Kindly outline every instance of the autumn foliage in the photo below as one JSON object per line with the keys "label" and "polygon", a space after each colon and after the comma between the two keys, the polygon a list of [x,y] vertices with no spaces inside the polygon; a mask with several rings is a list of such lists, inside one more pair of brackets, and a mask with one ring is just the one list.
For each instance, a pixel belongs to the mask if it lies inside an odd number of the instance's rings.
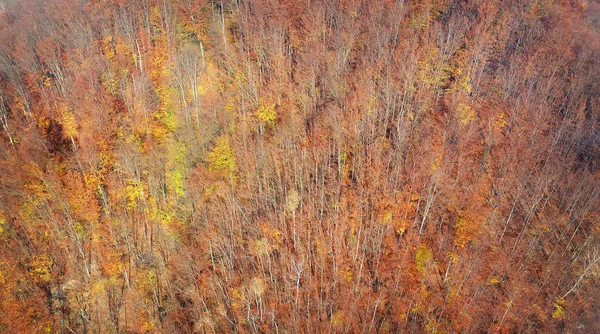
{"label": "autumn foliage", "polygon": [[593,0],[405,0],[254,0],[0,0],[0,333],[404,333],[600,333],[600,3]]}

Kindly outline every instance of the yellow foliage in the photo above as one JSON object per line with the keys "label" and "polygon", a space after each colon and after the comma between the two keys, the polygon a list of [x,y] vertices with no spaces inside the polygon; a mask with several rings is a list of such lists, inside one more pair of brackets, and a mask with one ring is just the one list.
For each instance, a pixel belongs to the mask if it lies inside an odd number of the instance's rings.
{"label": "yellow foliage", "polygon": [[85,237],[85,229],[83,225],[81,223],[77,222],[76,224],[75,222],[73,227],[78,237],[81,239]]}
{"label": "yellow foliage", "polygon": [[251,253],[252,253],[257,256],[262,256],[271,254],[272,248],[267,238],[262,238],[254,241],[253,240]]}
{"label": "yellow foliage", "polygon": [[433,160],[430,167],[430,174],[432,174],[436,172],[443,161],[443,156],[444,154],[442,149],[437,147],[433,150],[437,153],[434,153],[435,158]]}
{"label": "yellow foliage", "polygon": [[391,145],[389,141],[389,139],[384,136],[381,136],[377,138],[378,143],[384,151],[390,149]]}
{"label": "yellow foliage", "polygon": [[415,261],[417,270],[424,274],[425,274],[425,271],[427,263],[433,258],[433,254],[431,250],[425,244],[421,244],[417,249],[417,251],[415,257]]}
{"label": "yellow foliage", "polygon": [[184,182],[184,178],[183,174],[179,171],[168,171],[166,174],[167,179],[169,184],[169,188],[171,188],[173,193],[177,195],[178,196],[183,196],[184,194],[184,188],[183,186]]}
{"label": "yellow foliage", "polygon": [[263,295],[266,289],[266,284],[264,280],[262,278],[258,277],[254,277],[251,281],[249,285],[250,291],[252,291],[255,295],[259,297]]}
{"label": "yellow foliage", "polygon": [[141,184],[134,180],[130,179],[126,181],[127,185],[125,189],[125,197],[128,209],[132,209],[137,207],[137,200],[143,197],[144,192]]}
{"label": "yellow foliage", "polygon": [[419,66],[419,77],[423,83],[436,87],[443,85],[448,79],[447,71],[449,70],[449,66],[445,63],[440,64],[440,50],[434,46],[425,48],[422,59],[418,62]]}
{"label": "yellow foliage", "polygon": [[395,221],[396,233],[401,235],[405,233],[406,230],[410,224],[410,221],[406,219],[399,219]]}
{"label": "yellow foliage", "polygon": [[277,117],[276,106],[275,104],[262,104],[256,111],[255,113],[256,117],[260,119],[263,122],[267,124],[272,127],[275,125],[275,121]]}
{"label": "yellow foliage", "polygon": [[234,74],[234,78],[233,79],[235,83],[239,85],[243,84],[246,80],[246,78],[243,72],[239,70],[236,70]]}
{"label": "yellow foliage", "polygon": [[425,320],[425,330],[430,333],[438,333],[438,330],[439,324],[435,319],[435,318],[431,316],[427,316]]}
{"label": "yellow foliage", "polygon": [[39,284],[48,283],[51,279],[51,267],[53,263],[49,257],[45,255],[36,256],[31,259],[29,263],[30,269],[29,274],[34,281]]}
{"label": "yellow foliage", "polygon": [[244,294],[239,290],[234,288],[231,294],[232,296],[232,302],[231,304],[233,309],[241,307],[243,304],[243,302],[246,298]]}
{"label": "yellow foliage", "polygon": [[3,271],[0,267],[0,285],[4,285],[9,280],[6,277],[4,270]]}
{"label": "yellow foliage", "polygon": [[174,220],[175,216],[172,212],[159,209],[154,205],[153,209],[151,211],[151,217],[155,220],[160,222],[162,226],[167,226],[171,224]]}
{"label": "yellow foliage", "polygon": [[5,231],[5,227],[7,226],[7,222],[6,221],[0,213],[0,236],[2,236],[3,235]]}
{"label": "yellow foliage", "polygon": [[177,119],[174,111],[175,109],[173,99],[174,94],[173,89],[165,85],[161,85],[155,90],[160,100],[160,107],[158,111],[153,114],[154,124],[151,124],[151,132],[153,136],[157,138],[157,141],[162,142],[168,134],[174,130],[177,126]]}
{"label": "yellow foliage", "polygon": [[229,142],[228,138],[224,136],[220,136],[220,137],[216,139],[216,144],[212,151],[208,153],[209,170],[216,172],[223,172],[229,175],[233,175],[235,168],[235,157],[233,156],[233,152]]}
{"label": "yellow foliage", "polygon": [[339,310],[331,316],[331,323],[334,327],[335,326],[341,325],[344,315],[342,311],[340,310]]}
{"label": "yellow foliage", "polygon": [[52,82],[52,78],[50,76],[44,75],[42,78],[42,85],[46,87],[50,86]]}
{"label": "yellow foliage", "polygon": [[115,53],[113,47],[114,39],[113,37],[109,35],[102,39],[102,51],[105,56],[110,59],[112,59],[115,55]]}
{"label": "yellow foliage", "polygon": [[553,305],[554,305],[554,310],[552,314],[552,318],[559,320],[563,319],[564,317],[564,309],[563,304],[564,306],[565,300],[562,298],[560,297],[556,299]]}
{"label": "yellow foliage", "polygon": [[86,185],[91,187],[95,189],[96,188],[99,186],[101,181],[99,176],[97,173],[93,172],[91,172],[83,174],[84,182]]}
{"label": "yellow foliage", "polygon": [[288,192],[288,194],[285,199],[285,211],[286,215],[290,216],[295,212],[299,205],[301,201],[301,197],[299,193],[294,189],[293,189]]}
{"label": "yellow foliage", "polygon": [[101,76],[101,82],[102,84],[110,94],[114,95],[117,93],[118,83],[118,82],[114,76],[111,72],[103,72]]}
{"label": "yellow foliage", "polygon": [[162,53],[157,53],[152,60],[152,70],[150,71],[150,75],[151,77],[155,82],[160,80],[168,75],[167,58],[166,54]]}
{"label": "yellow foliage", "polygon": [[448,255],[449,258],[452,264],[457,263],[459,259],[458,255],[454,252],[449,252]]}
{"label": "yellow foliage", "polygon": [[373,95],[372,94],[369,98],[367,106],[367,112],[370,114],[374,114],[376,105],[376,101],[377,101],[376,97]]}
{"label": "yellow foliage", "polygon": [[340,271],[340,277],[347,282],[351,282],[353,275],[351,268],[348,266],[344,266]]}
{"label": "yellow foliage", "polygon": [[168,149],[167,171],[166,175],[167,179],[167,186],[170,192],[178,196],[184,196],[185,167],[187,152],[187,148],[182,142],[169,142]]}
{"label": "yellow foliage", "polygon": [[209,88],[208,84],[204,82],[200,82],[198,86],[198,93],[199,95],[203,95],[206,94],[209,90]]}
{"label": "yellow foliage", "polygon": [[456,114],[459,121],[464,125],[465,125],[472,121],[476,119],[476,114],[474,110],[473,110],[471,106],[460,103],[457,107],[456,110]]}
{"label": "yellow foliage", "polygon": [[413,313],[418,314],[422,313],[424,310],[423,305],[421,303],[417,302],[418,303],[415,303],[413,307],[412,307],[410,311]]}
{"label": "yellow foliage", "polygon": [[467,93],[471,93],[472,90],[469,70],[465,71],[465,67],[464,62],[466,56],[465,53],[466,53],[464,49],[460,49],[462,50],[457,51],[455,55],[452,60],[452,64],[450,68],[450,72],[455,79],[455,83],[458,91],[463,90]]}
{"label": "yellow foliage", "polygon": [[78,133],[77,130],[77,126],[75,118],[72,109],[64,105],[60,110],[60,118],[59,122],[63,127],[64,132],[66,136],[72,137],[76,137]]}
{"label": "yellow foliage", "polygon": [[144,323],[141,328],[142,332],[150,332],[155,329],[155,325],[154,321],[149,320],[149,321],[144,322]]}
{"label": "yellow foliage", "polygon": [[147,295],[151,295],[153,292],[156,286],[158,281],[156,276],[152,271],[148,271],[144,276],[141,272],[138,277],[137,282],[136,282],[140,289],[142,291]]}
{"label": "yellow foliage", "polygon": [[381,216],[381,221],[383,225],[387,225],[391,223],[393,218],[393,214],[391,210],[385,210]]}
{"label": "yellow foliage", "polygon": [[489,286],[499,284],[500,282],[500,280],[495,276],[493,276],[493,277],[489,279],[489,281],[485,284]]}
{"label": "yellow foliage", "polygon": [[508,123],[507,122],[505,118],[505,114],[503,113],[501,113],[498,117],[498,119],[494,122],[494,126],[497,130],[501,130],[506,127]]}
{"label": "yellow foliage", "polygon": [[226,104],[225,109],[226,112],[231,114],[232,113],[235,111],[235,105],[233,101],[230,101]]}

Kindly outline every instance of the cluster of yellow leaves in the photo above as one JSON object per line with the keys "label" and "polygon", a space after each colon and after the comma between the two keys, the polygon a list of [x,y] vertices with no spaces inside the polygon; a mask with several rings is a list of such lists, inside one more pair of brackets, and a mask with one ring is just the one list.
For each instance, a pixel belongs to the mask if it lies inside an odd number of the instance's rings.
{"label": "cluster of yellow leaves", "polygon": [[423,29],[429,26],[434,20],[440,16],[443,9],[443,1],[437,0],[432,1],[424,2],[417,2],[411,3],[410,8],[411,13],[409,21],[409,26],[412,28],[418,28]]}
{"label": "cluster of yellow leaves", "polygon": [[144,194],[144,190],[141,184],[135,180],[129,179],[126,186],[124,196],[125,196],[127,208],[131,210],[137,207],[137,200],[143,198]]}
{"label": "cluster of yellow leaves", "polygon": [[465,125],[476,119],[476,113],[470,105],[468,105],[460,103],[456,108],[456,115],[459,121],[464,125]]}
{"label": "cluster of yellow leaves", "polygon": [[110,35],[109,35],[102,39],[101,43],[102,49],[103,54],[108,58],[111,59],[115,56],[115,52],[113,46],[114,42],[114,38]]}
{"label": "cluster of yellow leaves", "polygon": [[393,218],[393,214],[392,211],[388,210],[387,210],[383,212],[380,219],[381,219],[382,224],[387,225],[391,223]]}
{"label": "cluster of yellow leaves", "polygon": [[2,267],[4,263],[2,262],[0,262],[0,286],[6,284],[8,280],[6,276],[5,272],[2,268]]}
{"label": "cluster of yellow leaves", "polygon": [[353,275],[351,268],[347,265],[340,270],[339,274],[341,279],[348,283],[352,281]]}
{"label": "cluster of yellow leaves", "polygon": [[376,206],[378,211],[377,217],[382,225],[391,226],[397,234],[402,235],[410,225],[411,221],[410,216],[416,208],[416,201],[418,201],[418,194],[414,194],[409,198],[409,196],[398,193],[394,198],[385,198],[379,201]]}
{"label": "cluster of yellow leaves", "polygon": [[185,165],[187,158],[187,147],[182,142],[169,142],[168,144],[167,171],[166,175],[167,179],[167,186],[170,192],[174,194],[178,197],[183,196],[185,192],[184,187],[184,183],[186,167]]}
{"label": "cluster of yellow leaves", "polygon": [[29,262],[29,268],[30,266],[29,274],[32,280],[38,284],[43,284],[49,282],[51,279],[51,267],[53,263],[49,257],[45,255],[41,255],[39,256],[34,256]]}
{"label": "cluster of yellow leaves", "polygon": [[151,198],[149,207],[146,210],[146,211],[151,219],[160,223],[162,227],[166,227],[173,223],[175,219],[175,215],[173,210],[166,209],[162,209],[158,208],[157,204],[154,198]]}
{"label": "cluster of yellow leaves", "polygon": [[146,296],[151,296],[153,293],[158,283],[158,279],[155,274],[155,273],[151,271],[147,271],[144,275],[144,273],[140,273],[138,276],[136,280],[136,284],[140,290],[141,291],[143,291]]}
{"label": "cluster of yellow leaves", "polygon": [[154,321],[150,320],[145,322],[144,322],[141,329],[143,331],[141,332],[147,333],[151,332],[155,329],[155,325]]}
{"label": "cluster of yellow leaves", "polygon": [[40,180],[39,181],[25,185],[24,187],[28,194],[32,205],[37,206],[45,203],[50,197],[49,193],[45,184]]}
{"label": "cluster of yellow leaves", "polygon": [[454,252],[448,252],[448,257],[451,263],[457,263],[459,259],[459,256]]}
{"label": "cluster of yellow leaves", "polygon": [[6,225],[7,225],[7,221],[6,220],[3,216],[1,212],[0,213],[0,238],[4,234]]}
{"label": "cluster of yellow leaves", "polygon": [[113,73],[109,71],[102,73],[101,78],[101,82],[102,84],[110,94],[115,95],[117,91],[118,86],[118,82],[115,77]]}
{"label": "cluster of yellow leaves", "polygon": [[256,117],[263,122],[268,125],[272,127],[275,126],[275,122],[277,117],[276,106],[275,104],[270,104],[266,103],[268,104],[261,104],[255,112]]}
{"label": "cluster of yellow leaves", "polygon": [[101,184],[102,176],[98,171],[90,171],[92,172],[85,173],[83,176],[85,185],[88,186],[92,187],[93,189],[97,189],[100,185]]}
{"label": "cluster of yellow leaves", "polygon": [[444,154],[443,148],[439,146],[438,146],[433,149],[433,154],[432,154],[434,158],[430,166],[430,174],[434,174],[442,163],[443,162]]}
{"label": "cluster of yellow leaves", "polygon": [[343,311],[339,310],[333,314],[331,318],[331,323],[332,325],[337,327],[337,326],[341,325],[344,315]]}
{"label": "cluster of yellow leaves", "polygon": [[162,142],[167,136],[171,132],[176,128],[177,122],[174,111],[175,109],[173,99],[174,94],[172,88],[161,84],[155,89],[160,101],[160,107],[158,111],[154,113],[153,118],[154,122],[150,123],[150,130],[152,135],[156,138],[158,142]]}
{"label": "cluster of yellow leaves", "polygon": [[85,228],[82,223],[77,222],[73,224],[73,228],[75,231],[77,235],[80,239],[84,238],[86,233]]}
{"label": "cluster of yellow leaves", "polygon": [[285,211],[286,215],[290,216],[294,214],[294,213],[297,209],[301,201],[301,197],[299,193],[294,189],[293,189],[288,192],[288,193],[285,199]]}
{"label": "cluster of yellow leaves", "polygon": [[455,224],[456,232],[454,243],[457,247],[465,247],[467,243],[471,241],[476,236],[478,232],[478,228],[480,228],[480,224],[478,224],[476,219],[469,219],[465,217],[459,216],[456,220]]}
{"label": "cluster of yellow leaves", "polygon": [[72,138],[77,136],[78,132],[76,123],[75,116],[72,109],[65,105],[64,105],[59,109],[60,118],[59,123],[63,126],[63,130],[65,135]]}
{"label": "cluster of yellow leaves", "polygon": [[253,293],[258,297],[261,297],[264,293],[265,292],[267,287],[266,283],[262,278],[258,277],[255,277],[250,280],[249,285],[249,290]]}
{"label": "cluster of yellow leaves", "polygon": [[208,153],[209,170],[213,172],[223,173],[229,176],[233,176],[236,166],[235,158],[232,150],[228,138],[224,136],[219,136],[216,140],[215,146],[212,151]]}
{"label": "cluster of yellow leaves", "polygon": [[471,93],[472,89],[471,84],[470,73],[469,69],[465,70],[464,60],[466,56],[464,51],[466,50],[462,49],[457,51],[451,62],[450,72],[455,79],[456,89],[460,91],[461,90],[467,93]]}
{"label": "cluster of yellow leaves", "polygon": [[240,289],[233,289],[231,292],[231,306],[232,310],[236,313],[240,313],[240,312],[244,305],[246,300],[246,297]]}
{"label": "cluster of yellow leaves", "polygon": [[46,87],[50,86],[52,82],[52,78],[50,76],[46,75],[43,75],[41,79],[41,85],[45,87]]}
{"label": "cluster of yellow leaves", "polygon": [[370,95],[367,105],[367,113],[370,115],[374,115],[376,107],[376,102],[377,100],[375,96],[374,95]]}
{"label": "cluster of yellow leaves", "polygon": [[495,285],[500,283],[500,279],[499,281],[498,277],[494,276],[490,278],[486,284],[486,285],[491,286]]}
{"label": "cluster of yellow leaves", "polygon": [[427,245],[423,244],[421,244],[417,249],[417,251],[415,257],[415,261],[416,267],[418,271],[425,275],[426,271],[426,267],[429,261],[433,258],[433,254],[431,250]]}
{"label": "cluster of yellow leaves", "polygon": [[449,67],[446,63],[441,64],[440,53],[440,49],[434,46],[425,47],[422,58],[418,63],[419,65],[419,78],[424,83],[434,87],[438,87],[444,84],[448,78],[448,73]]}
{"label": "cluster of yellow leaves", "polygon": [[438,328],[440,325],[433,316],[427,316],[425,320],[425,328],[426,332],[434,334],[439,332]]}
{"label": "cluster of yellow leaves", "polygon": [[505,128],[508,124],[505,118],[505,114],[503,113],[501,113],[498,117],[498,118],[494,123],[494,128],[498,129],[496,130],[501,130]]}
{"label": "cluster of yellow leaves", "polygon": [[560,320],[564,318],[564,305],[565,301],[564,299],[559,297],[560,298],[557,298],[553,304],[554,306],[554,310],[552,314],[552,318]]}
{"label": "cluster of yellow leaves", "polygon": [[255,255],[258,256],[263,256],[271,254],[272,248],[267,238],[261,238],[261,239],[254,241],[250,243],[250,253]]}

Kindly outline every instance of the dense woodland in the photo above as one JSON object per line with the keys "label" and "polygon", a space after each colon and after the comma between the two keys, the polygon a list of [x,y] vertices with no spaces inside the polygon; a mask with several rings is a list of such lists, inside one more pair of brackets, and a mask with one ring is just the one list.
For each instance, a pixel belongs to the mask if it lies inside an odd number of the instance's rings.
{"label": "dense woodland", "polygon": [[600,327],[600,4],[597,0],[442,0],[420,1],[328,0],[4,0],[0,10],[0,332],[5,333],[377,333],[560,333],[599,333]]}

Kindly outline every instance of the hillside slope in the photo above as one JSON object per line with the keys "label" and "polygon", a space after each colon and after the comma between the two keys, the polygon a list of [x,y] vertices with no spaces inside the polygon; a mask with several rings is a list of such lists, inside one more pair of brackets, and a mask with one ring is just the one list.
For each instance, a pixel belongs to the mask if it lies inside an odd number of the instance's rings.
{"label": "hillside slope", "polygon": [[367,333],[600,332],[600,2],[589,0],[433,0],[429,1],[241,0],[33,0],[5,2],[0,20],[0,333],[215,333],[232,332]]}

